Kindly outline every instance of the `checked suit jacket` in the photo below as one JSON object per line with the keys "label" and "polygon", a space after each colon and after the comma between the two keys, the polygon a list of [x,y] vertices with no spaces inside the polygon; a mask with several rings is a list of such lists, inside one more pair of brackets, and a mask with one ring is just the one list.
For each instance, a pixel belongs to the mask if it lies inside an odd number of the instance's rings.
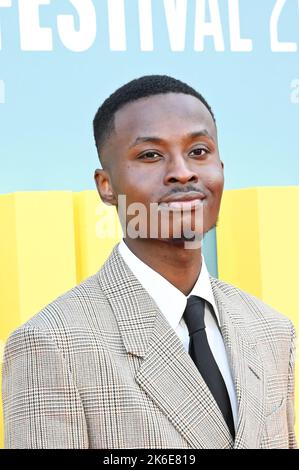
{"label": "checked suit jacket", "polygon": [[179,338],[153,300],[134,275],[119,253],[116,245],[99,271],[56,299],[11,333],[5,345],[2,374],[2,394],[5,430],[5,448],[103,448],[112,449],[135,448],[217,448],[221,449],[246,448],[297,448],[294,427],[295,418],[294,399],[295,330],[289,319],[255,297],[229,284],[210,276],[212,288],[220,315],[221,329],[231,368],[238,401],[238,423],[234,442],[219,408],[191,358],[185,350]]}

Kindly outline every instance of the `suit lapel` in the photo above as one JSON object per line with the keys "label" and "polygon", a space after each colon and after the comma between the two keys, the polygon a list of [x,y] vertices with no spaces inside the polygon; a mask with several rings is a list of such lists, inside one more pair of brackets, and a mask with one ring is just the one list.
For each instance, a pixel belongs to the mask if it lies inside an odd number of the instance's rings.
{"label": "suit lapel", "polygon": [[235,443],[233,442],[226,424],[214,399],[191,358],[185,350],[179,338],[153,300],[134,275],[118,252],[117,244],[98,274],[99,281],[115,314],[127,353],[143,358],[135,375],[136,382],[168,418],[192,448],[242,448],[254,446],[259,438],[258,430],[262,419],[263,405],[263,370],[258,358],[254,343],[248,342],[240,333],[231,318],[236,312],[236,321],[241,314],[231,302],[227,302],[227,298],[218,287],[211,277],[211,281],[221,320],[221,329],[232,368],[239,404],[239,419]]}
{"label": "suit lapel", "polygon": [[241,304],[233,300],[219,288],[219,281],[210,276],[212,288],[219,314],[221,326],[221,330],[228,356],[238,401],[238,420],[234,448],[259,448],[263,424],[265,415],[266,381],[264,368],[259,353],[256,341],[245,322],[246,316],[249,317],[250,312],[246,313],[246,303]]}

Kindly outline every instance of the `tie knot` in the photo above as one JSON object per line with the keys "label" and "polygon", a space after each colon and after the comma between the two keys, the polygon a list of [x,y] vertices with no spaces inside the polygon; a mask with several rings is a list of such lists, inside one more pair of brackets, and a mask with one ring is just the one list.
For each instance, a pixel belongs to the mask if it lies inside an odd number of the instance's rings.
{"label": "tie knot", "polygon": [[189,336],[190,336],[199,330],[205,329],[204,317],[204,313],[205,301],[200,297],[192,295],[187,300],[187,304],[184,312],[183,317],[185,321],[189,332]]}

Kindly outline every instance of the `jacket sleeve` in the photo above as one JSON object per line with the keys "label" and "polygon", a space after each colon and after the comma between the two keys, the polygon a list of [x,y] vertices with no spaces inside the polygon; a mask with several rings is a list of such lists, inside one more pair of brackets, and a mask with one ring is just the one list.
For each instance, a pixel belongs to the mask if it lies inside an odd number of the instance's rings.
{"label": "jacket sleeve", "polygon": [[56,448],[88,448],[88,438],[87,429],[82,402],[62,353],[52,338],[50,334],[28,326],[21,326],[10,335],[5,345],[3,358],[2,377],[2,394],[4,418],[4,444],[6,449],[27,448],[35,449]]}
{"label": "jacket sleeve", "polygon": [[290,353],[289,370],[288,381],[287,404],[287,414],[289,433],[289,449],[297,449],[297,445],[295,431],[294,427],[296,414],[295,413],[295,375],[296,353],[296,331],[293,324],[291,322],[291,346]]}

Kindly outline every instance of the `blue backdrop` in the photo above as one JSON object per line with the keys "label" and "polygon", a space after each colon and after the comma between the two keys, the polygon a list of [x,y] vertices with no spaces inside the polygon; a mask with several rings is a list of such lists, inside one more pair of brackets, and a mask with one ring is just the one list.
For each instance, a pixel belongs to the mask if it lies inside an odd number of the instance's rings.
{"label": "blue backdrop", "polygon": [[[225,189],[265,185],[298,185],[299,175],[298,126],[299,122],[299,2],[295,0],[182,0],[97,0],[0,0],[1,47],[0,52],[0,193],[16,191],[66,189],[76,191],[95,188],[93,178],[94,169],[99,166],[92,135],[92,119],[100,103],[118,87],[131,79],[147,74],[167,74],[186,81],[203,94],[213,108],[217,120],[221,157],[225,164]],[[57,15],[74,15],[74,24],[77,32],[87,24],[82,14],[84,2],[89,5],[89,25],[84,36],[95,34],[91,44],[80,52],[75,52],[66,41],[65,30],[58,32]],[[202,52],[194,47],[195,36],[203,29],[202,23],[195,23],[202,15],[204,5],[206,10],[201,22],[211,23],[218,32],[217,38],[206,35]],[[252,40],[252,50],[236,52],[231,42],[232,31],[239,27],[241,38]],[[182,13],[177,16],[178,23],[168,23],[172,12],[185,6],[186,10],[185,36]],[[238,15],[230,22],[229,12],[235,11],[239,7]],[[152,24],[150,20],[149,6],[152,6]],[[147,46],[140,40],[146,36]],[[115,45],[115,30],[119,42]]]}
{"label": "blue backdrop", "polygon": [[[153,51],[142,51],[140,45],[140,29],[137,0],[125,1],[126,50],[116,51],[111,48],[108,15],[108,1],[102,0],[94,1],[97,24],[96,37],[91,47],[81,52],[70,51],[63,43],[57,31],[57,15],[74,14],[76,29],[80,27],[80,19],[72,2],[65,0],[43,0],[38,13],[41,28],[50,28],[53,51],[21,50],[20,28],[22,9],[17,0],[0,0],[0,18],[2,42],[0,53],[0,154],[1,158],[0,189],[2,193],[22,190],[61,189],[83,190],[94,187],[93,172],[98,163],[92,136],[92,119],[100,103],[119,86],[133,78],[146,74],[165,73],[186,81],[200,91],[213,107],[217,119],[221,157],[225,164],[225,188],[236,188],[260,185],[287,185],[298,184],[299,174],[298,130],[299,120],[299,66],[299,1],[245,0],[239,2],[241,37],[252,39],[252,52],[235,52],[231,50],[228,11],[228,1],[206,2],[206,22],[211,19],[210,5],[219,5],[224,47],[224,51],[216,51],[213,37],[206,37],[203,51],[194,51],[196,1],[187,0],[186,34],[184,48],[180,51],[172,51],[163,0],[152,0]],[[295,52],[272,52],[270,37],[270,19],[280,2],[281,6],[277,26],[279,42],[294,42]],[[10,7],[1,8],[1,4],[11,3]],[[29,5],[33,0],[24,0]]]}

